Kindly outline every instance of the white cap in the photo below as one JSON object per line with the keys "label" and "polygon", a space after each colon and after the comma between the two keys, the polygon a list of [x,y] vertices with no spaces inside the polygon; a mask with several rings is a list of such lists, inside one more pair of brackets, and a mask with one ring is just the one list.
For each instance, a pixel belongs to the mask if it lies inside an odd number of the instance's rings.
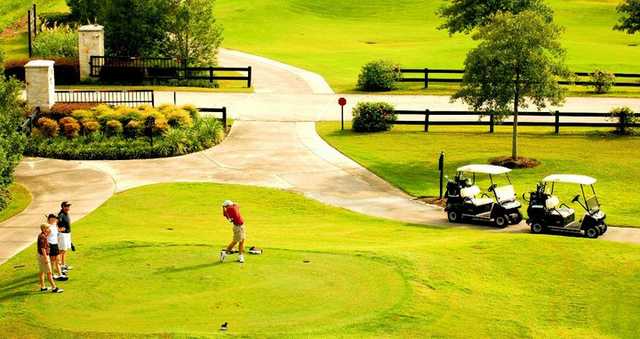
{"label": "white cap", "polygon": [[230,200],[226,200],[224,201],[222,206],[225,207],[227,207],[233,205],[235,204]]}

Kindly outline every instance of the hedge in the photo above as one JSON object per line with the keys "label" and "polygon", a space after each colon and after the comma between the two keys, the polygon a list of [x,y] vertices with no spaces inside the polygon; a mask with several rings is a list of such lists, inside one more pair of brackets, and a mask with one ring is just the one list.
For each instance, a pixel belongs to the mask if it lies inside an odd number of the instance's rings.
{"label": "hedge", "polygon": [[[53,58],[54,63],[55,81],[56,85],[68,85],[77,84],[80,79],[80,73],[78,59],[58,58]],[[4,64],[5,68],[5,77],[14,77],[19,80],[25,82],[25,74],[24,65],[28,63],[29,59],[17,59],[8,61]]]}

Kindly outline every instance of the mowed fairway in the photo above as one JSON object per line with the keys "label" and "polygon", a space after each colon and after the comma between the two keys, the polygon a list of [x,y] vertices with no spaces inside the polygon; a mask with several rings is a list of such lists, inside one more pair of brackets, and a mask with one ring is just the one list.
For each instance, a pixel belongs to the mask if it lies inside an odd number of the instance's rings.
{"label": "mowed fairway", "polygon": [[[169,184],[144,187],[118,194],[74,227],[74,241],[79,251],[71,255],[71,281],[61,284],[67,291],[59,295],[37,293],[35,253],[33,246],[0,267],[0,330],[3,337],[158,337],[217,336],[220,323],[229,322],[228,336],[291,337],[413,337],[436,336],[459,337],[635,337],[640,309],[640,252],[636,245],[573,238],[496,233],[488,230],[446,229],[404,224],[371,218],[320,204],[293,193],[252,187],[206,184]],[[262,256],[249,256],[244,266],[234,262],[217,263],[217,253],[230,236],[230,227],[220,215],[220,201],[230,198],[239,202],[247,220],[249,244],[265,248]],[[52,317],[51,310],[62,310],[64,317]]]}
{"label": "mowed fairway", "polygon": [[[367,134],[357,134],[350,131],[341,132],[339,122],[322,122],[317,125],[318,133],[334,147],[388,181],[415,196],[437,196],[439,191],[437,160],[441,151],[446,152],[446,170],[448,175],[454,177],[456,167],[472,163],[487,163],[490,158],[511,155],[511,127],[498,127],[495,134],[489,134],[484,127],[432,127],[429,133],[424,133],[421,127],[395,126],[390,132]],[[634,188],[640,185],[640,137],[619,137],[609,134],[607,130],[595,131],[573,129],[561,129],[561,135],[555,135],[552,129],[520,127],[520,155],[541,160],[541,165],[533,169],[516,170],[511,174],[519,199],[522,194],[534,190],[537,182],[549,174],[556,173],[585,174],[599,179],[596,186],[603,209],[607,214],[607,223],[613,225],[640,226],[640,197]],[[571,198],[580,192],[579,186],[564,185],[560,187],[560,197],[571,206]],[[485,191],[490,184],[484,181],[481,187]],[[576,210],[580,215],[584,212],[576,205]]]}
{"label": "mowed fairway", "polygon": [[[450,38],[445,31],[436,30],[442,21],[433,13],[445,2],[438,0],[400,0],[391,2],[384,0],[354,1],[328,0],[218,0],[216,5],[219,20],[225,27],[224,47],[241,50],[272,58],[320,73],[336,91],[346,92],[354,90],[360,67],[366,62],[377,59],[389,59],[407,67],[462,68],[466,52],[476,44],[467,35],[456,35]],[[567,28],[563,41],[568,51],[567,62],[573,71],[591,71],[598,67],[619,72],[640,72],[640,35],[632,36],[611,30],[617,19],[615,8],[619,0],[549,0],[549,4],[554,8],[556,21]]]}

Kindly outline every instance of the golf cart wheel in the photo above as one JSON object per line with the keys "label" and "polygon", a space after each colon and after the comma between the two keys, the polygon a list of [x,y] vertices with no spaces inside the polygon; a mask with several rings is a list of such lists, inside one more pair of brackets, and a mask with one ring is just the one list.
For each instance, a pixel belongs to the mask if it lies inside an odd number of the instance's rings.
{"label": "golf cart wheel", "polygon": [[594,239],[598,238],[599,234],[600,236],[598,229],[595,227],[590,227],[592,228],[588,228],[585,232],[585,235],[587,238]]}
{"label": "golf cart wheel", "polygon": [[515,225],[516,225],[520,223],[523,219],[522,214],[518,213],[516,217],[510,222]]}
{"label": "golf cart wheel", "polygon": [[498,227],[503,228],[508,226],[509,224],[508,218],[506,216],[502,215],[501,216],[497,216],[494,221],[495,225]]}
{"label": "golf cart wheel", "polygon": [[608,226],[606,224],[602,224],[601,227],[601,235],[605,234],[608,229]]}
{"label": "golf cart wheel", "polygon": [[459,213],[457,211],[451,210],[447,214],[449,222],[453,223],[457,223],[461,221],[461,217]]}
{"label": "golf cart wheel", "polygon": [[531,226],[531,232],[535,234],[540,234],[544,233],[545,230],[541,223],[533,223]]}

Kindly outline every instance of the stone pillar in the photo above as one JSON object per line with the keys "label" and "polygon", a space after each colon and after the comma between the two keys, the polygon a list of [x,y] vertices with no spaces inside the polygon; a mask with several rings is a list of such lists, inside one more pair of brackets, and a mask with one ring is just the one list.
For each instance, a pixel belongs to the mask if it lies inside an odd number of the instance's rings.
{"label": "stone pillar", "polygon": [[54,65],[54,61],[46,60],[33,60],[28,62],[25,66],[26,95],[28,104],[34,108],[39,107],[41,111],[46,112],[55,104],[55,88]]}
{"label": "stone pillar", "polygon": [[79,57],[80,79],[84,80],[90,77],[90,56],[104,56],[104,31],[103,26],[97,25],[86,25],[80,27],[78,32],[79,36]]}

